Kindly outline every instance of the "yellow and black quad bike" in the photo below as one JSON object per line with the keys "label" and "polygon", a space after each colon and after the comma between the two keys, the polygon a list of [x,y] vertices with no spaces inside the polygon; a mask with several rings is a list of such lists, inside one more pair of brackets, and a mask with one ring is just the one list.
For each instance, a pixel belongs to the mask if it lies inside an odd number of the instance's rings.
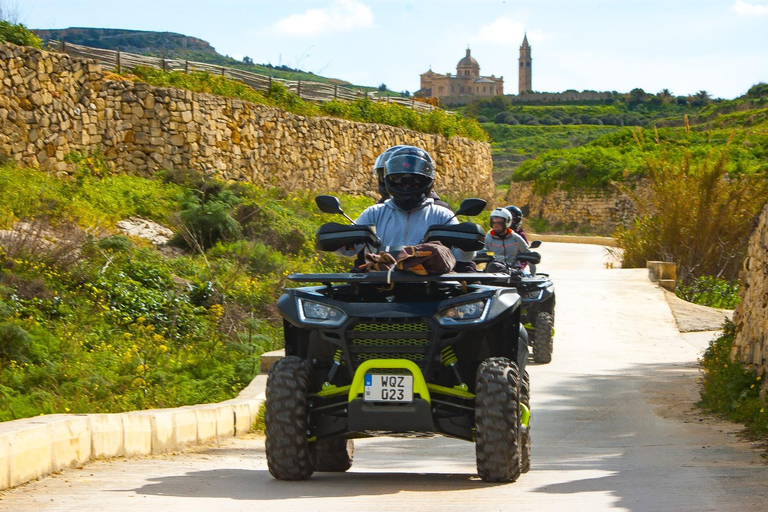
{"label": "yellow and black quad bike", "polygon": [[[284,322],[285,356],[270,369],[266,392],[266,454],[270,473],[278,480],[306,480],[315,472],[347,472],[353,459],[353,439],[380,435],[439,434],[475,443],[477,472],[484,482],[511,482],[530,468],[530,385],[525,366],[528,355],[527,333],[520,323],[521,298],[506,274],[456,273],[422,276],[405,271],[361,273],[293,274],[289,280],[315,284],[286,290],[277,303]],[[381,244],[370,226],[331,223],[321,226],[316,235],[317,249],[330,252],[352,244],[366,244],[372,249]],[[484,231],[475,223],[432,226],[423,241],[439,241],[446,246],[472,252],[484,248]],[[485,206],[485,200],[471,199],[463,202],[456,215],[478,215]],[[323,212],[343,214],[337,198],[319,195],[317,202]]]}

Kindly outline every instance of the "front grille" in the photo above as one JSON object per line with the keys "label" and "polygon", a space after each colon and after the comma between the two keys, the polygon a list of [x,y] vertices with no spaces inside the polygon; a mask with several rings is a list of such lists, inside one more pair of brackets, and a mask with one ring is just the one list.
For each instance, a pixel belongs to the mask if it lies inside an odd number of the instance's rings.
{"label": "front grille", "polygon": [[421,365],[429,348],[431,333],[427,324],[420,321],[415,322],[411,319],[403,320],[397,319],[383,320],[379,319],[371,320],[362,319],[346,332],[350,353],[356,366],[371,359],[406,359]]}

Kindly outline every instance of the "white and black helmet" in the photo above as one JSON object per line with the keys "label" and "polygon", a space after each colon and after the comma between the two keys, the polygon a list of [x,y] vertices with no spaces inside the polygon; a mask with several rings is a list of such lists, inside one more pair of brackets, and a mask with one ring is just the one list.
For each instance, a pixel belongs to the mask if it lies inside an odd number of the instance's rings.
{"label": "white and black helmet", "polygon": [[505,208],[495,208],[490,214],[490,221],[492,226],[493,218],[499,218],[503,219],[505,229],[510,227],[512,223],[512,216],[509,211]]}

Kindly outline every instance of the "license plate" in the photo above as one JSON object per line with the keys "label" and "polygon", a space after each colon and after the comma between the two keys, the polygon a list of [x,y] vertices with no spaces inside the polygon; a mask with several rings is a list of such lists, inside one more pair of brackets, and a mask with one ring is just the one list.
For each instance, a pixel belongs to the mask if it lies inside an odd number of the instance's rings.
{"label": "license plate", "polygon": [[369,402],[413,402],[413,375],[389,374],[379,374],[373,373],[365,375],[364,384],[364,401]]}

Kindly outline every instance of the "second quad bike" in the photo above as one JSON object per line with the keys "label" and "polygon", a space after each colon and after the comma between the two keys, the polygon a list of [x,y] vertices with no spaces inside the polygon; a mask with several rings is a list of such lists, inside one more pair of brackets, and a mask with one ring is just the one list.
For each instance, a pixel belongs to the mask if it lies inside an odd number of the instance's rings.
{"label": "second quad bike", "polygon": [[[353,463],[353,439],[380,435],[439,434],[475,443],[476,465],[480,479],[489,482],[511,482],[530,468],[530,380],[525,369],[528,352],[527,334],[520,324],[521,297],[506,274],[456,273],[424,276],[398,270],[363,273],[293,274],[288,279],[312,285],[286,289],[277,304],[284,321],[285,356],[271,368],[266,391],[266,454],[270,473],[278,480],[304,480],[316,471],[345,472]],[[380,244],[371,226],[327,223],[318,230],[315,241],[319,250],[332,251],[355,244],[367,244],[372,251]],[[432,226],[424,239],[470,252],[483,248],[485,234],[479,225],[468,223]],[[465,200],[456,215],[477,215],[485,207],[485,200]],[[319,195],[317,202],[323,212],[344,214],[336,198]]]}
{"label": "second quad bike", "polygon": [[[555,307],[555,286],[549,274],[537,272],[536,266],[541,262],[541,256],[537,251],[518,254],[517,261],[529,263],[530,274],[511,269],[511,276],[510,285],[515,287],[521,296],[522,304],[521,321],[528,333],[529,341],[534,362],[543,364],[551,362],[553,350]],[[477,263],[487,263],[493,260],[493,254],[481,251],[473,260]],[[536,240],[532,242],[530,247],[534,249],[540,247],[541,241]]]}

